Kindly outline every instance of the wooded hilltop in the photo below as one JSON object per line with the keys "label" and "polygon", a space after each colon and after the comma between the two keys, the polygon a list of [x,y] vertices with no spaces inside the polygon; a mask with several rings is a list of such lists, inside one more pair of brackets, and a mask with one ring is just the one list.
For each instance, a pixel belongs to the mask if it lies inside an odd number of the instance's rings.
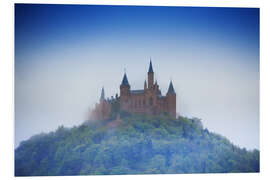
{"label": "wooded hilltop", "polygon": [[34,176],[67,175],[92,175],[123,174],[156,174],[171,173],[175,174],[184,173],[218,173],[241,172],[259,172],[260,168],[260,154],[259,150],[248,151],[233,144],[226,138],[213,132],[209,132],[202,124],[200,119],[194,118],[179,117],[176,119],[170,117],[166,114],[158,116],[140,115],[136,115],[125,112],[120,112],[120,117],[116,118],[116,115],[112,115],[110,120],[102,121],[88,121],[79,126],[68,128],[61,126],[54,132],[38,134],[32,137],[28,140],[22,142],[15,150],[15,176]]}

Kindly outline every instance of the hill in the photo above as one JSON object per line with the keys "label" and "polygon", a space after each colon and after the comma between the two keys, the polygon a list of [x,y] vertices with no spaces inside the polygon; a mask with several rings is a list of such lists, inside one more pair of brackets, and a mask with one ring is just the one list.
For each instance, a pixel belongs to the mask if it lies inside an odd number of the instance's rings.
{"label": "hill", "polygon": [[28,141],[23,141],[15,151],[15,176],[69,175],[119,174],[151,174],[172,173],[176,174],[181,173],[217,173],[240,172],[259,172],[259,150],[249,151],[232,144],[229,140],[222,136],[204,129],[200,120],[196,118],[190,119],[184,117],[172,118],[165,115],[159,116],[135,115],[129,114],[125,112],[121,112],[121,120],[112,120],[115,118],[105,121],[87,122],[79,126],[68,128],[61,126],[54,132],[32,136]]}

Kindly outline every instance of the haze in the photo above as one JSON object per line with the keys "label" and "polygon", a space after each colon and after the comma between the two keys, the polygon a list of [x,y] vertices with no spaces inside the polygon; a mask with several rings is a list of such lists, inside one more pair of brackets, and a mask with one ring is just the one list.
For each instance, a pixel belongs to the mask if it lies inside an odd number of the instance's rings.
{"label": "haze", "polygon": [[164,95],[167,91],[171,78],[177,95],[177,112],[184,116],[202,118],[203,125],[210,130],[226,137],[236,145],[250,149],[259,148],[259,8],[230,8],[164,7],[114,6],[49,5],[33,5],[15,4],[15,148],[22,141],[38,133],[54,131],[60,124],[69,127],[80,124],[86,120],[88,111],[99,99],[102,86],[104,86],[106,97],[114,96],[118,93],[125,67],[131,89],[142,89],[146,78],[150,57],[152,58],[154,74]]}

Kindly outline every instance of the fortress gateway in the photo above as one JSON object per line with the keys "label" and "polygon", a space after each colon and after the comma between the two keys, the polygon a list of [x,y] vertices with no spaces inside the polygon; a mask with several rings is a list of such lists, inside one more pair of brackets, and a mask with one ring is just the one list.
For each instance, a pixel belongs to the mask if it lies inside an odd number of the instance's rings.
{"label": "fortress gateway", "polygon": [[92,113],[92,116],[96,119],[105,119],[109,118],[112,110],[112,105],[118,103],[120,106],[120,110],[123,110],[132,113],[146,114],[153,115],[158,115],[164,113],[169,113],[167,114],[173,117],[176,117],[176,94],[171,80],[169,86],[166,96],[162,96],[161,92],[157,83],[157,79],[154,84],[154,73],[151,60],[150,59],[150,63],[148,73],[148,82],[144,81],[144,89],[136,90],[131,90],[126,73],[124,75],[122,82],[120,86],[120,97],[116,94],[115,98],[111,96],[111,99],[105,99],[104,87],[101,92],[100,103],[96,104],[95,108]]}

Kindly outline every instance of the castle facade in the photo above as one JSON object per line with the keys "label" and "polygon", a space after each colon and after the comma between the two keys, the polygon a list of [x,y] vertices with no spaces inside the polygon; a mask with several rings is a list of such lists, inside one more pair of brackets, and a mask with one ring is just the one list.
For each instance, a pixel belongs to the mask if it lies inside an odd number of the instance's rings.
{"label": "castle facade", "polygon": [[165,97],[162,95],[158,84],[156,79],[154,84],[154,73],[151,60],[150,59],[150,63],[148,73],[148,81],[145,80],[144,85],[144,89],[135,90],[131,90],[131,87],[128,80],[126,73],[124,75],[122,82],[120,86],[120,97],[116,96],[109,99],[105,99],[104,88],[102,88],[101,98],[100,99],[100,103],[96,105],[95,109],[93,113],[96,119],[104,119],[109,118],[112,109],[111,106],[114,103],[118,101],[120,104],[120,110],[123,110],[132,113],[142,114],[157,115],[164,113],[169,113],[167,114],[173,117],[176,117],[176,94],[173,85],[172,81],[170,81],[168,90]]}

